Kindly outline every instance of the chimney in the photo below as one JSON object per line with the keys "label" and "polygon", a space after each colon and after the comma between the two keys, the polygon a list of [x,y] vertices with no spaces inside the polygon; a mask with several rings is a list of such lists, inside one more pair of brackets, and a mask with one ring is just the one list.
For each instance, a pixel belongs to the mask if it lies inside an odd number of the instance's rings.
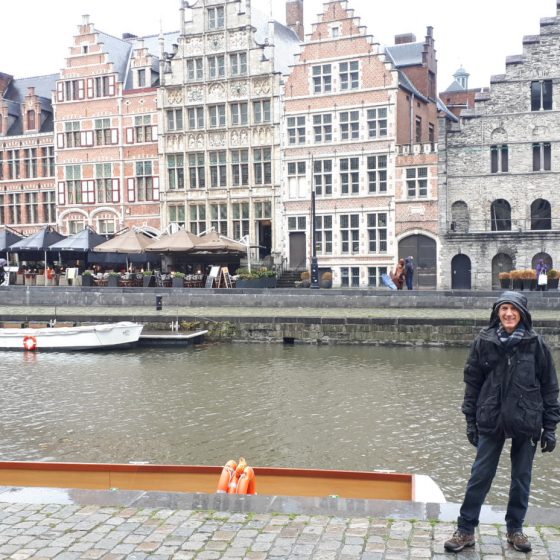
{"label": "chimney", "polygon": [[401,34],[395,35],[394,40],[395,45],[402,44],[411,43],[415,43],[416,41],[416,36],[412,33],[403,33],[405,34]]}
{"label": "chimney", "polygon": [[302,41],[304,40],[304,21],[303,0],[286,0],[286,25],[295,32],[299,39]]}

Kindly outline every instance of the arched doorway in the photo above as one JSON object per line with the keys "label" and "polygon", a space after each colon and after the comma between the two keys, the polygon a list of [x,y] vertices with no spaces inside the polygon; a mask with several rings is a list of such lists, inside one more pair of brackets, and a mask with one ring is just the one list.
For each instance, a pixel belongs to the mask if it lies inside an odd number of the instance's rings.
{"label": "arched doorway", "polygon": [[513,265],[511,257],[507,254],[503,253],[498,253],[493,257],[492,262],[492,266],[491,285],[492,289],[500,289],[499,272],[509,272],[513,269]]}
{"label": "arched doorway", "polygon": [[549,270],[554,267],[553,266],[553,262],[552,258],[549,254],[544,252],[541,252],[534,255],[531,262],[531,267],[532,269],[536,269],[536,267],[539,261],[542,260]]}
{"label": "arched doorway", "polygon": [[471,260],[467,255],[459,254],[454,256],[451,262],[451,278],[452,280],[451,285],[452,289],[471,289]]}
{"label": "arched doorway", "polygon": [[415,270],[413,282],[414,289],[435,289],[437,286],[437,254],[436,241],[424,235],[418,234],[406,237],[399,242],[399,258],[413,257],[415,264]]}

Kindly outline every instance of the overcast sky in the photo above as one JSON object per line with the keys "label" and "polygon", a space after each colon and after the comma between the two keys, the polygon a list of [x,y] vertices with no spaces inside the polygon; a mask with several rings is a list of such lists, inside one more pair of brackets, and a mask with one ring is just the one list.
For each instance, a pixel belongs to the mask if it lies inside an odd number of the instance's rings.
{"label": "overcast sky", "polygon": [[[556,16],[556,0],[533,0],[529,2],[513,2],[509,0],[474,0],[458,3],[447,0],[348,0],[348,5],[378,42],[384,45],[391,45],[395,34],[413,32],[418,40],[424,39],[427,26],[433,26],[438,58],[438,89],[443,92],[452,81],[454,72],[462,65],[470,74],[469,87],[483,87],[489,85],[490,75],[505,73],[505,56],[522,53],[522,39],[524,35],[538,34],[540,18]],[[43,0],[12,0],[5,6],[2,30],[0,34],[0,71],[22,78],[60,72],[83,14],[88,14],[98,30],[119,37],[126,31],[138,35],[158,34],[161,26],[165,32],[179,30],[179,0],[57,0],[50,2]],[[285,2],[281,0],[250,0],[264,13],[272,12],[275,19],[285,22]],[[322,10],[323,0],[304,0],[306,33]]]}

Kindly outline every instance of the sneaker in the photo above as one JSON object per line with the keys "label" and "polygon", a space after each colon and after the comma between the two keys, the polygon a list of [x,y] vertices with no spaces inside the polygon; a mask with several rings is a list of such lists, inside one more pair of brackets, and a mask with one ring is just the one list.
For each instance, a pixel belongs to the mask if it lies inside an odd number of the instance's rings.
{"label": "sneaker", "polygon": [[509,533],[506,534],[508,544],[512,545],[515,550],[522,552],[531,552],[532,548],[531,544],[527,536],[520,531]]}
{"label": "sneaker", "polygon": [[452,538],[445,542],[444,545],[445,550],[452,552],[458,552],[462,550],[466,547],[471,547],[475,545],[475,538],[474,534],[470,533],[466,533],[460,530],[456,530]]}

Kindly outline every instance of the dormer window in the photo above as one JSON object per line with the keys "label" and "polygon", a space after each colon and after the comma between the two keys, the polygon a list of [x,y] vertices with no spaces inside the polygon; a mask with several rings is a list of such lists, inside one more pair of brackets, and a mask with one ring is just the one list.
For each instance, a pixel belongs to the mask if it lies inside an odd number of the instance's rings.
{"label": "dormer window", "polygon": [[340,26],[338,25],[332,25],[330,29],[330,33],[332,38],[338,38],[340,35]]}
{"label": "dormer window", "polygon": [[218,6],[216,7],[209,7],[207,12],[208,16],[208,30],[223,29],[224,27],[224,6]]}
{"label": "dormer window", "polygon": [[139,88],[144,87],[146,87],[146,70],[144,69],[139,69],[137,74],[138,86]]}
{"label": "dormer window", "polygon": [[36,128],[36,124],[35,111],[33,110],[28,110],[27,113],[27,130],[35,130]]}
{"label": "dormer window", "polygon": [[81,49],[81,53],[84,54],[88,54],[89,50],[89,46],[87,45],[82,45]]}

